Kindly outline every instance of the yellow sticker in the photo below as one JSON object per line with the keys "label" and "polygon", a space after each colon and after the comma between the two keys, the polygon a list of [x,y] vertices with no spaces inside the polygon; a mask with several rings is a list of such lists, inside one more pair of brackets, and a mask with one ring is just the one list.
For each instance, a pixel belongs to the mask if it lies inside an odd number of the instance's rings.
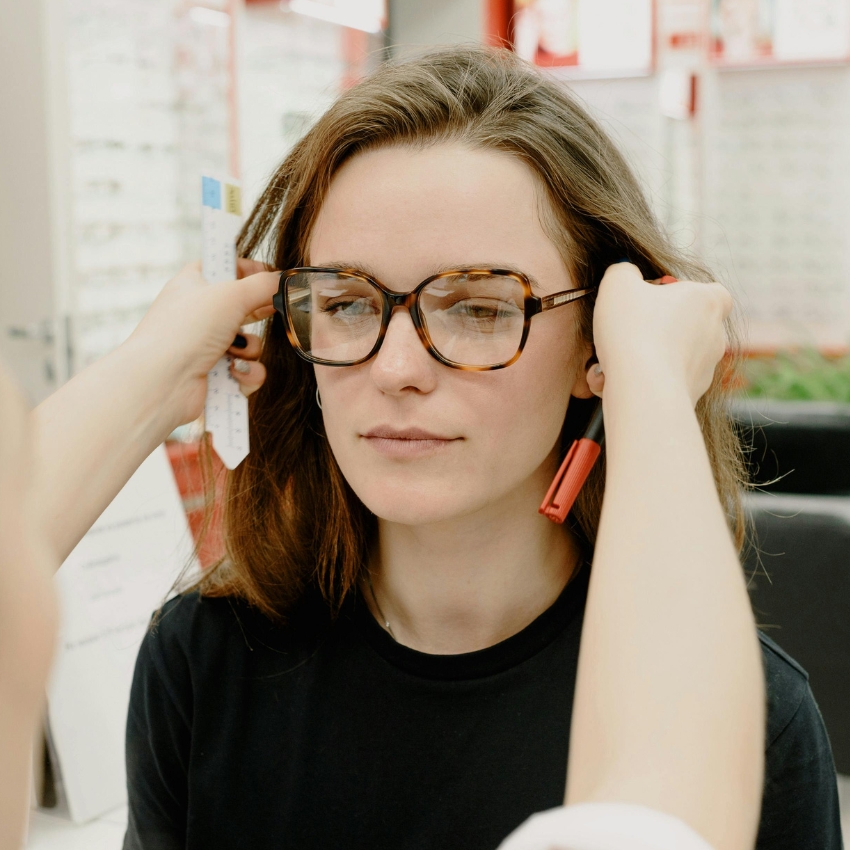
{"label": "yellow sticker", "polygon": [[241,191],[239,186],[224,183],[224,202],[224,211],[230,214],[241,216]]}

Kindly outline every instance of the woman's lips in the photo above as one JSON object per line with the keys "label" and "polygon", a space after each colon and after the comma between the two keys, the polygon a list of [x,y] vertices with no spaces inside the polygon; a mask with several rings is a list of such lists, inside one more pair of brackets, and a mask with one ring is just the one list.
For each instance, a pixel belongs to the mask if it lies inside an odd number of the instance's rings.
{"label": "woman's lips", "polygon": [[395,429],[388,427],[378,427],[362,435],[369,445],[380,454],[389,458],[405,458],[422,457],[442,450],[462,438],[444,437],[418,428],[400,429]]}

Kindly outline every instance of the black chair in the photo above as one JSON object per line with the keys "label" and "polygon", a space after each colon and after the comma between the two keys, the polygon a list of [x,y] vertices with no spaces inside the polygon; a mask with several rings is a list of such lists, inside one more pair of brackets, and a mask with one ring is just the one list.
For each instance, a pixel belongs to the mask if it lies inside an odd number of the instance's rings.
{"label": "black chair", "polygon": [[750,446],[747,456],[751,480],[770,492],[825,495],[850,495],[850,405],[827,402],[782,402],[760,399],[737,403],[732,406],[731,413],[745,444]]}
{"label": "black chair", "polygon": [[755,573],[751,581],[751,597],[758,622],[767,633],[808,671],[812,690],[821,710],[829,734],[838,773],[850,774],[850,498],[754,494],[747,498],[754,525],[756,546],[748,552],[744,566]]}

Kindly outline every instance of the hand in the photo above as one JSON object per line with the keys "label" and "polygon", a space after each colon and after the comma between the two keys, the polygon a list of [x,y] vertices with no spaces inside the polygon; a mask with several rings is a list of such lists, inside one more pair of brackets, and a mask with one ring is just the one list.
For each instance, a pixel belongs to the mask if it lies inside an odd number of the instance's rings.
{"label": "hand", "polygon": [[660,286],[643,280],[637,267],[629,263],[618,263],[608,268],[602,280],[594,314],[594,339],[599,363],[588,371],[588,384],[593,392],[600,397],[605,383],[633,384],[649,381],[668,381],[684,388],[694,405],[710,386],[716,366],[725,353],[726,345],[724,322],[734,305],[728,292],[721,284],[681,281],[669,286]]}
{"label": "hand", "polygon": [[137,366],[155,369],[160,379],[169,383],[162,393],[163,402],[169,405],[170,420],[174,426],[192,421],[202,414],[206,391],[206,375],[218,360],[227,353],[238,359],[230,366],[245,395],[249,395],[262,385],[266,376],[265,367],[257,361],[261,352],[261,341],[256,335],[243,334],[248,343],[244,349],[231,346],[241,326],[273,316],[272,298],[278,288],[278,274],[256,260],[238,259],[238,281],[210,284],[202,279],[200,262],[188,265],[164,287],[139,325],[125,345]]}

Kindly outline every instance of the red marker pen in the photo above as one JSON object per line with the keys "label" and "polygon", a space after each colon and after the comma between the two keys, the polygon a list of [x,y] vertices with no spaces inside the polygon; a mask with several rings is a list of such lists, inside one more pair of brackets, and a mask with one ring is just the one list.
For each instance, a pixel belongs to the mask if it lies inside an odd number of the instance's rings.
{"label": "red marker pen", "polygon": [[[604,440],[604,428],[602,403],[600,399],[585,431],[579,439],[574,441],[558,471],[539,509],[539,513],[546,516],[555,523],[562,524],[566,518],[600,454]],[[665,275],[656,281],[660,284],[667,284],[677,282],[677,278]]]}
{"label": "red marker pen", "polygon": [[600,399],[582,437],[574,441],[551,485],[538,512],[559,524],[563,523],[601,452],[604,441],[604,429],[602,403]]}

